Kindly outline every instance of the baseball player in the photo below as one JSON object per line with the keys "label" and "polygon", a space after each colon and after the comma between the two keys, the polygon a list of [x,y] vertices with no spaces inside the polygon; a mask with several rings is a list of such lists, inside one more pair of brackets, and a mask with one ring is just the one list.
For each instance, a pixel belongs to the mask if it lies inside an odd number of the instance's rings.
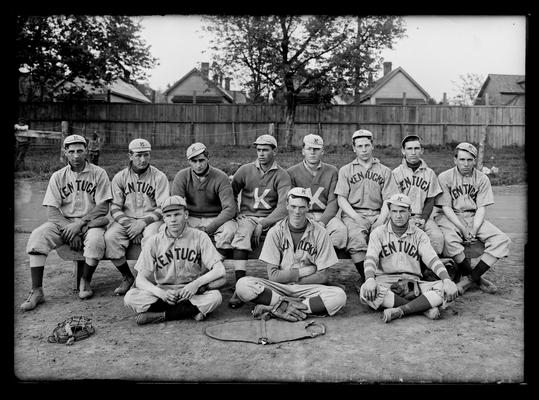
{"label": "baseball player", "polygon": [[69,164],[51,175],[42,205],[47,207],[47,221],[33,231],[28,241],[26,250],[29,255],[32,289],[26,301],[21,305],[21,309],[25,311],[31,310],[45,301],[42,285],[45,262],[50,251],[67,242],[74,250],[84,249],[85,262],[79,288],[79,298],[84,299],[92,297],[91,279],[99,261],[103,256],[105,249],[104,235],[105,227],[89,227],[88,224],[100,217],[105,217],[109,210],[109,203],[112,198],[110,182],[105,170],[88,162],[86,142],[82,136],[76,135],[69,135],[64,140],[64,154]]}
{"label": "baseball player", "polygon": [[385,202],[390,196],[399,192],[391,170],[386,166],[380,163],[379,159],[373,157],[373,133],[367,130],[361,129],[352,134],[352,144],[353,150],[357,157],[351,162],[340,168],[338,179],[335,190],[339,205],[342,210],[342,220],[347,228],[348,237],[347,248],[355,265],[360,277],[355,286],[359,289],[365,278],[363,267],[369,234],[372,230],[386,221],[388,214],[388,208]]}
{"label": "baseball player", "polygon": [[[278,221],[286,216],[286,195],[291,186],[290,177],[286,171],[275,162],[277,151],[277,141],[273,136],[265,134],[258,137],[254,143],[257,153],[257,160],[243,165],[237,170],[232,179],[232,186],[235,200],[239,197],[240,205],[239,214],[236,219],[238,226],[232,241],[233,253],[232,262],[234,267],[236,282],[246,274],[248,255],[251,250],[251,237],[257,247],[263,230],[267,230]],[[229,306],[233,308],[239,307],[243,304],[235,292],[229,301]]]}
{"label": "baseball player", "polygon": [[[495,285],[482,276],[497,260],[508,255],[510,242],[509,237],[485,219],[486,207],[494,203],[493,194],[489,178],[483,173],[475,168],[477,153],[477,149],[471,143],[463,142],[456,146],[454,156],[455,167],[440,173],[438,178],[443,194],[436,200],[436,205],[442,207],[443,213],[439,213],[436,220],[445,236],[444,255],[453,258],[462,277],[457,286],[461,294],[474,284],[478,284],[480,289],[488,293],[494,293],[498,290]],[[477,265],[472,269],[469,259],[465,258],[463,242],[479,240],[485,244],[485,250]]]}
{"label": "baseball player", "polygon": [[426,163],[421,157],[424,151],[419,137],[415,135],[408,135],[402,141],[402,147],[401,151],[404,157],[401,164],[392,171],[398,186],[400,192],[406,194],[412,200],[412,215],[410,221],[425,232],[429,238],[432,246],[438,255],[442,254],[444,242],[444,238],[440,229],[434,220],[433,210],[436,197],[442,192],[436,175],[432,169],[428,167]]}
{"label": "baseball player", "polygon": [[232,258],[232,240],[238,224],[234,219],[237,213],[237,204],[234,198],[232,187],[227,174],[209,164],[209,153],[204,143],[195,143],[188,147],[186,155],[191,167],[180,170],[173,179],[171,190],[171,194],[182,196],[186,200],[189,213],[188,224],[192,227],[202,230],[212,237],[219,252],[228,258]]}
{"label": "baseball player", "polygon": [[126,260],[125,255],[127,249],[131,243],[140,244],[143,239],[157,233],[163,222],[160,208],[161,204],[169,195],[169,181],[164,173],[150,164],[151,158],[151,145],[146,139],[138,138],[130,142],[128,148],[129,165],[114,176],[112,180],[112,190],[113,198],[111,206],[111,215],[114,220],[105,232],[106,256],[115,266],[122,275],[122,283],[113,291],[117,295],[123,295],[129,290],[135,279]]}
{"label": "baseball player", "polygon": [[92,138],[88,140],[88,149],[90,158],[90,162],[96,165],[98,165],[100,152],[104,142],[102,138],[97,134],[97,132],[92,133]]}
{"label": "baseball player", "polygon": [[219,291],[213,288],[225,284],[225,269],[222,263],[222,256],[218,253],[207,234],[200,230],[187,226],[188,215],[187,204],[184,198],[179,196],[170,196],[161,204],[165,228],[155,235],[145,240],[140,256],[135,265],[138,272],[134,286],[125,294],[124,303],[137,313],[136,322],[140,325],[165,321],[191,318],[200,321],[222,303],[222,297]]}
{"label": "baseball player", "polygon": [[339,287],[325,285],[328,281],[330,267],[339,262],[327,231],[318,224],[307,217],[311,196],[306,188],[294,187],[288,193],[286,203],[288,216],[277,223],[268,231],[259,259],[267,264],[268,279],[247,276],[240,279],[236,285],[236,293],[242,301],[265,305],[273,305],[277,303],[281,296],[299,297],[305,308],[301,311],[306,314],[323,315],[333,315],[341,309],[346,303],[346,293]]}
{"label": "baseball player", "polygon": [[[412,211],[412,201],[405,194],[399,193],[394,195],[388,200],[389,206],[389,221],[373,230],[370,236],[365,263],[365,274],[366,280],[360,290],[360,298],[373,309],[384,308],[382,319],[387,323],[395,319],[408,315],[423,312],[426,317],[437,320],[440,316],[439,306],[445,302],[452,302],[458,295],[458,289],[432,247],[426,233],[410,222]],[[399,280],[406,280],[407,284],[417,287],[417,292],[411,297],[403,297],[393,284],[398,284]],[[420,260],[441,279],[427,282],[421,280]]]}
{"label": "baseball player", "polygon": [[310,133],[303,138],[303,143],[302,154],[304,158],[303,161],[287,169],[291,179],[292,187],[305,187],[311,196],[310,209],[307,216],[316,221],[328,230],[333,246],[339,249],[345,248],[347,240],[347,230],[340,218],[339,208],[336,197],[334,192],[338,176],[338,170],[335,166],[322,162],[321,158],[324,153],[323,142],[322,137]]}

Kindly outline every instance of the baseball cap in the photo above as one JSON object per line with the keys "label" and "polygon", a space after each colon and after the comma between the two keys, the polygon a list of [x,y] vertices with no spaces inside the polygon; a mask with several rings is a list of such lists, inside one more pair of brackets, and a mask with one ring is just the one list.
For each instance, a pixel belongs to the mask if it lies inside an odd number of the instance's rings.
{"label": "baseball cap", "polygon": [[322,148],[323,146],[323,140],[321,136],[313,134],[309,134],[305,136],[303,140],[304,144],[313,148]]}
{"label": "baseball cap", "polygon": [[462,142],[456,146],[456,149],[458,149],[466,151],[473,155],[475,159],[477,156],[477,151],[476,147],[471,144],[467,142]]}
{"label": "baseball cap", "polygon": [[397,193],[390,197],[391,198],[387,200],[388,203],[393,204],[399,206],[410,208],[411,206],[411,202],[410,198],[406,195],[402,193]]}
{"label": "baseball cap", "polygon": [[421,143],[421,139],[419,136],[415,135],[407,135],[406,138],[405,136],[401,142],[401,147],[405,148],[404,147],[405,143],[409,141],[420,141]]}
{"label": "baseball cap", "polygon": [[129,151],[134,152],[140,152],[151,151],[151,147],[150,143],[146,140],[141,138],[137,138],[137,139],[132,140],[129,145]]}
{"label": "baseball cap", "polygon": [[256,145],[270,145],[276,148],[277,147],[277,143],[276,138],[268,134],[264,134],[264,135],[259,136],[253,144]]}
{"label": "baseball cap", "polygon": [[180,209],[187,206],[185,199],[183,197],[176,195],[174,195],[169,197],[162,203],[161,208],[161,209],[163,213],[174,210]]}
{"label": "baseball cap", "polygon": [[84,144],[86,147],[87,143],[85,139],[85,138],[79,135],[78,135],[75,134],[67,136],[64,140],[64,147],[66,147],[71,144],[80,143]]}
{"label": "baseball cap", "polygon": [[300,187],[295,187],[291,189],[290,189],[287,194],[287,197],[291,195],[298,197],[301,197],[306,198],[309,202],[311,201],[311,197],[309,193],[306,188]]}
{"label": "baseball cap", "polygon": [[360,130],[355,131],[352,136],[352,140],[354,140],[356,138],[362,137],[366,137],[372,140],[373,138],[373,133],[368,130],[364,129],[360,129]]}
{"label": "baseball cap", "polygon": [[202,153],[207,149],[205,145],[202,143],[198,142],[189,146],[186,152],[186,155],[188,160],[195,156],[196,156]]}

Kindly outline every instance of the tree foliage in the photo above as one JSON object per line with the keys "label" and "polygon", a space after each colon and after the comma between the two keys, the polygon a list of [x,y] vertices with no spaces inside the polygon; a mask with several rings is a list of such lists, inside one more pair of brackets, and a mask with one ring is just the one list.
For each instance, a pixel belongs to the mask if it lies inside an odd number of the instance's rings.
{"label": "tree foliage", "polygon": [[232,77],[244,87],[254,101],[263,100],[273,96],[276,102],[283,101],[286,105],[286,148],[290,143],[299,93],[309,93],[320,102],[328,103],[335,94],[356,93],[367,85],[369,73],[375,72],[381,63],[380,51],[386,48],[391,48],[395,40],[403,36],[405,31],[402,19],[397,17],[300,16],[207,16],[204,29],[211,34],[212,67],[221,73]]}
{"label": "tree foliage", "polygon": [[473,105],[477,95],[485,81],[485,76],[481,74],[475,73],[468,73],[459,75],[459,79],[457,82],[453,81],[452,82],[455,88],[455,96],[449,99],[449,103],[453,105],[459,105],[466,106]]}
{"label": "tree foliage", "polygon": [[54,90],[59,83],[81,81],[86,82],[96,87],[109,83],[119,77],[124,77],[127,70],[132,79],[145,79],[147,71],[157,65],[157,60],[150,55],[150,48],[139,35],[141,23],[128,16],[90,16],[56,15],[54,16],[17,16],[16,57],[19,72],[30,84],[25,85],[27,99],[50,99],[59,94]]}

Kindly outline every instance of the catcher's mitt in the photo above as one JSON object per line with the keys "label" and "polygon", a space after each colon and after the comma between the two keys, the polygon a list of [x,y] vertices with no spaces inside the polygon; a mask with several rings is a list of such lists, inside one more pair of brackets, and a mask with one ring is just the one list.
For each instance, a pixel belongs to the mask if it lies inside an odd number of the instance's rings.
{"label": "catcher's mitt", "polygon": [[68,318],[60,323],[55,327],[51,336],[47,339],[49,343],[60,343],[68,345],[71,345],[75,342],[87,338],[95,332],[95,328],[92,326],[91,319],[83,316],[74,316],[69,318]]}
{"label": "catcher's mitt", "polygon": [[296,322],[307,318],[307,314],[301,310],[307,310],[307,306],[301,302],[301,299],[297,298],[282,296],[274,306],[256,305],[252,312],[253,317],[259,319],[268,319],[274,317],[291,322]]}
{"label": "catcher's mitt", "polygon": [[408,279],[402,278],[397,281],[390,286],[391,291],[392,291],[397,295],[407,300],[413,300],[421,295],[421,291],[419,287],[418,281],[412,279]]}

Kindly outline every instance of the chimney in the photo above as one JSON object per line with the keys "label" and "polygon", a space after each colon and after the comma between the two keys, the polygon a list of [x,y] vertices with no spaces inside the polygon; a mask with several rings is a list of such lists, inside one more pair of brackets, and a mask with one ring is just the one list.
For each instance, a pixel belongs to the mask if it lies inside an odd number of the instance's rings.
{"label": "chimney", "polygon": [[391,72],[392,68],[392,62],[384,62],[383,64],[384,72],[384,76]]}
{"label": "chimney", "polygon": [[209,75],[209,63],[207,62],[202,62],[201,65],[201,72],[207,79]]}
{"label": "chimney", "polygon": [[231,78],[228,77],[224,79],[225,81],[225,90],[230,90],[230,84]]}

